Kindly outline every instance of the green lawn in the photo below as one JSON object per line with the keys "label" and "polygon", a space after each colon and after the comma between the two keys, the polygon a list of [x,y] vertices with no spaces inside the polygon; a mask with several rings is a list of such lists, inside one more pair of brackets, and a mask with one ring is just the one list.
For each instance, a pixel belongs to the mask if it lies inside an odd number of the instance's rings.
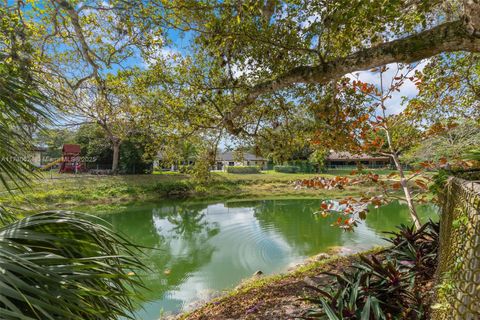
{"label": "green lawn", "polygon": [[[135,201],[154,201],[167,198],[184,197],[199,199],[251,198],[278,197],[311,197],[338,198],[346,196],[355,196],[374,187],[357,186],[344,190],[317,190],[309,189],[295,190],[293,184],[294,180],[312,178],[320,174],[291,174],[268,171],[257,174],[232,174],[220,172],[213,172],[213,181],[206,185],[199,185],[191,181],[188,175],[168,172],[149,175],[96,176],[83,174],[80,175],[49,173],[31,181],[30,185],[21,191],[15,191],[13,195],[4,190],[0,194],[0,204],[29,210],[62,209],[73,208],[81,206],[100,207],[123,204]],[[340,174],[345,176],[349,171],[331,172],[321,175],[329,177]]]}

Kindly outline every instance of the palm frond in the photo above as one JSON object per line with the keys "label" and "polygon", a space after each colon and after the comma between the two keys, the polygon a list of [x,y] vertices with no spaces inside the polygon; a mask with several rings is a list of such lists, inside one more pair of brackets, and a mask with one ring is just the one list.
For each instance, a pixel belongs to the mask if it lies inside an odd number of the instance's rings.
{"label": "palm frond", "polygon": [[19,187],[27,184],[32,175],[32,167],[28,158],[33,146],[25,126],[32,125],[36,125],[40,119],[48,119],[48,113],[45,108],[46,100],[42,95],[35,87],[34,83],[28,83],[22,77],[17,75],[5,64],[0,63],[0,161],[0,184],[10,191],[12,187]]}
{"label": "palm frond", "polygon": [[1,204],[0,205],[0,227],[4,226],[17,220],[17,214],[9,208]]}
{"label": "palm frond", "polygon": [[127,240],[110,232],[108,228],[99,223],[99,219],[89,215],[69,212],[53,211],[33,215],[0,229],[0,293],[0,319],[116,319],[120,316],[132,318],[133,305],[130,298],[136,293],[130,289],[139,285],[138,279],[132,272],[143,267],[141,262],[133,257],[139,253]]}

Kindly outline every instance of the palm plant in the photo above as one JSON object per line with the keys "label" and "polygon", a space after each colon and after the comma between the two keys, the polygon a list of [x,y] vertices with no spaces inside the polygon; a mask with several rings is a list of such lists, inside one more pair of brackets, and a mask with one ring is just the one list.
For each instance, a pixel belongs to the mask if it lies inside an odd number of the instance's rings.
{"label": "palm plant", "polygon": [[[20,219],[0,205],[0,319],[117,319],[120,315],[131,319],[133,309],[132,296],[136,293],[132,288],[138,284],[137,277],[133,275],[133,269],[142,268],[141,262],[133,256],[138,253],[129,241],[113,233],[97,218],[85,214],[57,211],[39,213]],[[8,192],[26,187],[32,174],[28,159],[24,156],[31,146],[28,138],[22,128],[25,123],[35,123],[40,118],[46,116],[45,100],[32,83],[27,81],[8,65],[0,61],[0,186]]]}

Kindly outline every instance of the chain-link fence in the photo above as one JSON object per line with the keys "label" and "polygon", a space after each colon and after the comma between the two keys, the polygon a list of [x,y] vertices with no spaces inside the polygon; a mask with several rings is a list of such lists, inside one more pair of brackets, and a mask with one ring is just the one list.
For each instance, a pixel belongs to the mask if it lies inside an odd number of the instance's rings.
{"label": "chain-link fence", "polygon": [[458,178],[449,178],[443,198],[440,232],[440,242],[439,263],[437,271],[436,301],[432,306],[432,312],[431,319],[449,320],[454,319],[480,319],[480,181],[468,181]]}

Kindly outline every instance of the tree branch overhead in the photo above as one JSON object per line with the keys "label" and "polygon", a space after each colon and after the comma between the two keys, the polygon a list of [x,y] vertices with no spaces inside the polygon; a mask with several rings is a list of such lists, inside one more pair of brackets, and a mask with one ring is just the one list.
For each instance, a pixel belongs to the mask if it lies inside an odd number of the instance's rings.
{"label": "tree branch overhead", "polygon": [[[236,117],[240,116],[244,108],[251,104],[261,95],[275,92],[295,84],[301,83],[306,84],[322,84],[352,72],[366,70],[395,62],[406,63],[411,63],[437,55],[443,52],[456,52],[460,51],[475,52],[480,52],[480,35],[477,29],[473,29],[463,21],[454,21],[445,23],[433,28],[411,36],[380,44],[380,45],[362,50],[345,57],[323,63],[319,65],[307,66],[297,66],[271,80],[259,83],[249,88],[246,97],[236,105],[234,109],[224,117],[224,121],[227,127],[233,134],[236,130],[233,121]],[[480,13],[479,10],[471,11],[470,14]],[[466,19],[471,22],[478,18]]]}

